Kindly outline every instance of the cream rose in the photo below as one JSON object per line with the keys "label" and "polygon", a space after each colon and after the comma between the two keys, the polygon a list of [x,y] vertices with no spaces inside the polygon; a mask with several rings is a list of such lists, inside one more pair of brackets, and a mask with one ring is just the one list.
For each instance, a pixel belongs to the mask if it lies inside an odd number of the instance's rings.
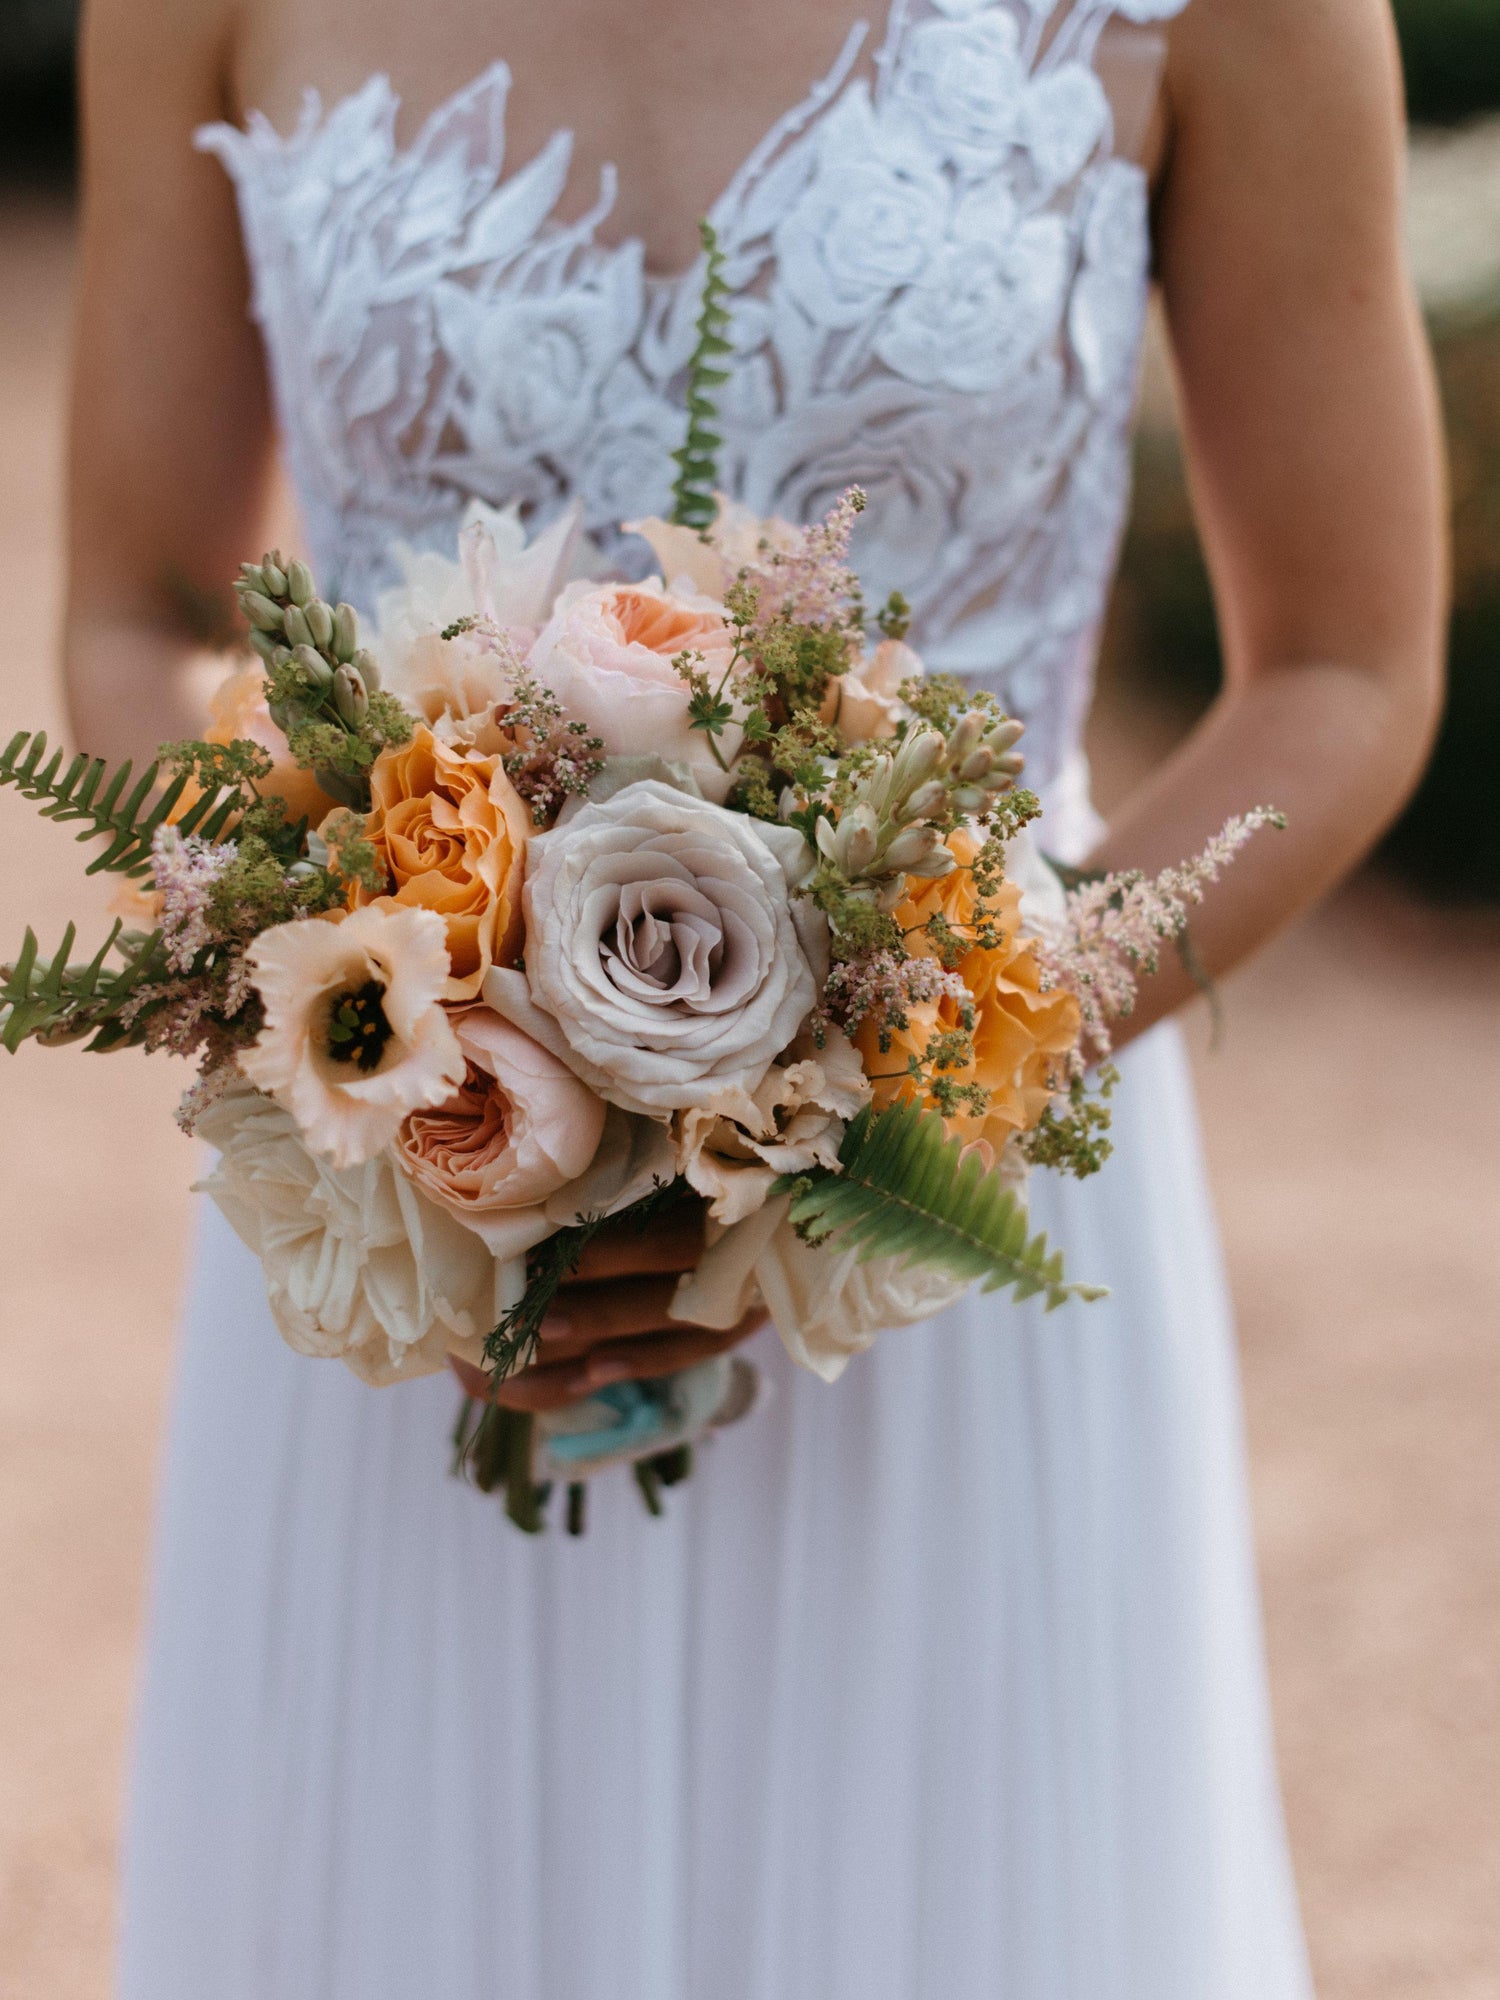
{"label": "cream rose", "polygon": [[468,1071],[458,1092],[438,1107],[414,1113],[403,1126],[398,1142],[399,1163],[424,1192],[480,1237],[494,1257],[505,1260],[520,1256],[556,1228],[543,1204],[587,1170],[599,1146],[607,1109],[557,1057],[482,1005],[453,1014],[452,1022]]}
{"label": "cream rose", "polygon": [[780,1197],[718,1236],[696,1269],[681,1279],[670,1310],[675,1319],[714,1329],[736,1325],[758,1298],[765,1305],[792,1360],[832,1383],[854,1355],[869,1349],[881,1331],[927,1320],[949,1307],[969,1289],[968,1283],[930,1267],[904,1266],[898,1257],[860,1262],[858,1251],[806,1245],[787,1220],[788,1200]]}
{"label": "cream rose", "polygon": [[564,1059],[593,1090],[628,1111],[663,1119],[727,1088],[753,1092],[805,1022],[817,995],[814,965],[826,960],[826,928],[820,914],[790,893],[811,862],[798,832],[731,813],[651,779],[628,785],[603,802],[592,802],[529,845],[524,899],[527,935],[525,973],[496,967],[483,984],[486,1003]]}
{"label": "cream rose", "polygon": [[[654,754],[690,769],[706,797],[721,801],[731,783],[705,732],[691,727],[688,687],[672,662],[686,651],[696,654],[716,687],[733,658],[734,641],[718,601],[695,593],[678,595],[654,579],[638,584],[570,585],[533,646],[528,663],[539,679],[554,691],[569,717],[582,721],[615,756]],[[739,746],[740,730],[732,722],[718,740],[719,754],[728,762]]]}
{"label": "cream rose", "polygon": [[301,1354],[342,1360],[365,1380],[378,1385],[437,1371],[451,1350],[476,1360],[496,1317],[496,1265],[481,1240],[423,1194],[386,1153],[349,1169],[336,1169],[307,1150],[289,1113],[267,1098],[242,1088],[202,1112],[196,1129],[222,1156],[202,1186],[263,1265],[272,1317],[286,1342]]}
{"label": "cream rose", "polygon": [[710,1218],[727,1226],[759,1210],[780,1174],[804,1172],[814,1166],[836,1167],[845,1125],[869,1098],[870,1091],[859,1053],[839,1030],[831,1029],[821,1050],[808,1032],[799,1037],[782,1061],[773,1064],[753,1092],[731,1087],[711,1094],[673,1119],[677,1171],[710,1202]]}

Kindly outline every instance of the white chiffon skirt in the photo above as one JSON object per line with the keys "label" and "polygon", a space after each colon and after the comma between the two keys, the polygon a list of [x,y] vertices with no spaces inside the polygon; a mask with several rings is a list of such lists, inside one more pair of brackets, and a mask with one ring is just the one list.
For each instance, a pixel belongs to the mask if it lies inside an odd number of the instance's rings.
{"label": "white chiffon skirt", "polygon": [[1181,1044],[1167,1029],[1128,1052],[1109,1169],[1085,1186],[1037,1177],[1034,1213],[1066,1247],[1073,1274],[1110,1285],[1110,1300],[1050,1316],[976,1299],[933,1325],[887,1336],[833,1388],[786,1365],[773,1335],[756,1343],[774,1384],[769,1405],[700,1452],[697,1474],[653,1521],[623,1474],[595,1482],[587,1537],[525,1539],[490,1501],[445,1474],[457,1390],[443,1378],[383,1391],[284,1349],[264,1308],[257,1266],[212,1209],[204,1212],[168,1467],[125,1867],[122,2000],[1305,2000],[1310,1991],[1273,1767],[1232,1339]]}

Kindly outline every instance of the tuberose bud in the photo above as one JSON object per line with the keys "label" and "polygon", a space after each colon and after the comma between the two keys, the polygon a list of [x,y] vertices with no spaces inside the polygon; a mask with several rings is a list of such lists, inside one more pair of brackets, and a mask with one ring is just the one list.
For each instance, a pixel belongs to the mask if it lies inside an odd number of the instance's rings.
{"label": "tuberose bud", "polygon": [[345,601],[336,606],[333,616],[334,627],[331,648],[336,659],[343,665],[352,660],[358,647],[358,620],[354,608]]}
{"label": "tuberose bud", "polygon": [[278,646],[276,639],[269,633],[252,627],[249,636],[249,643],[258,656],[268,665],[274,664],[276,654],[284,649]]}
{"label": "tuberose bud", "polygon": [[294,604],[302,608],[310,603],[316,595],[314,578],[311,571],[305,563],[295,560],[288,565],[286,589]]}
{"label": "tuberose bud", "polygon": [[355,668],[346,665],[339,668],[333,679],[333,698],[340,718],[348,728],[355,729],[363,722],[368,712],[368,697],[363,680]]}
{"label": "tuberose bud", "polygon": [[943,851],[941,841],[933,830],[926,827],[912,826],[897,834],[888,847],[883,857],[884,867],[905,874],[926,874],[932,872],[924,866],[939,851]]}
{"label": "tuberose bud", "polygon": [[934,778],[921,785],[908,799],[905,809],[905,818],[914,821],[925,819],[942,811],[946,806],[948,798],[948,788],[942,780]]}
{"label": "tuberose bud", "polygon": [[327,692],[334,679],[333,671],[316,651],[311,646],[300,644],[294,648],[292,655],[303,681],[311,691],[321,696]]}
{"label": "tuberose bud", "polygon": [[982,744],[964,759],[958,769],[958,775],[965,783],[978,783],[988,776],[996,761],[995,753]]}
{"label": "tuberose bud", "polygon": [[279,552],[274,551],[265,558],[260,566],[267,594],[276,598],[285,597],[287,589],[286,573],[279,560]]}
{"label": "tuberose bud", "polygon": [[283,629],[283,615],[279,606],[268,597],[252,590],[246,590],[240,600],[244,614],[254,629],[280,635]]}
{"label": "tuberose bud", "polygon": [[879,825],[873,809],[867,804],[860,804],[848,811],[839,823],[837,831],[837,860],[844,873],[851,877],[861,874],[875,858],[879,842]]}
{"label": "tuberose bud", "polygon": [[294,648],[313,645],[313,634],[303,610],[294,603],[287,606],[283,614],[283,627],[288,641]]}
{"label": "tuberose bud", "polygon": [[368,692],[373,693],[379,691],[382,685],[382,678],[377,660],[371,652],[362,649],[356,652],[351,663],[362,679]]}
{"label": "tuberose bud", "polygon": [[331,645],[333,634],[333,613],[331,607],[321,600],[314,597],[303,609],[303,615],[311,632],[313,644],[321,650],[327,650]]}

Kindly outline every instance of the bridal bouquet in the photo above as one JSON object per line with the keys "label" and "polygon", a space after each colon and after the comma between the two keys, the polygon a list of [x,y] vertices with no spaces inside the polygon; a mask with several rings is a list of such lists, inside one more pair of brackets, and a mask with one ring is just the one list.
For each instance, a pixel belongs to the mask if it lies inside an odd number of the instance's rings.
{"label": "bridal bouquet", "polygon": [[[811,528],[754,519],[709,492],[700,393],[672,520],[632,523],[655,559],[645,582],[601,579],[571,516],[528,543],[515,514],[471,507],[456,557],[397,551],[405,583],[381,597],[372,634],[278,551],[244,568],[236,587],[257,659],[228,681],[207,738],[169,745],[140,777],[19,734],[0,758],[0,779],[105,844],[89,866],[127,877],[135,905],[91,958],[75,960],[73,926],[48,959],[32,933],[0,977],[0,1040],[175,1050],[200,1062],[179,1117],[220,1153],[205,1187],[263,1264],[272,1315],[290,1345],[387,1385],[462,1362],[493,1386],[533,1359],[543,1317],[601,1226],[690,1201],[706,1212],[704,1256],[679,1282],[672,1314],[690,1325],[729,1330],[761,1303],[796,1361],[830,1380],[882,1330],[929,1318],[975,1283],[1057,1305],[1077,1292],[1024,1208],[1032,1167],[1091,1173],[1107,1154],[1109,1026],[1203,887],[1266,814],[1236,820],[1198,861],[1162,877],[1063,882],[1031,843],[1039,802],[1020,785],[1022,727],[991,698],[924,671],[895,598],[869,619],[847,559],[859,493]],[[621,1383],[563,1411],[532,1417],[476,1397],[459,1420],[458,1457],[529,1528],[560,1481],[578,1526],[583,1481],[604,1462],[631,1461],[649,1503],[686,1470],[692,1442],[753,1399],[753,1370],[728,1355],[658,1381]]]}

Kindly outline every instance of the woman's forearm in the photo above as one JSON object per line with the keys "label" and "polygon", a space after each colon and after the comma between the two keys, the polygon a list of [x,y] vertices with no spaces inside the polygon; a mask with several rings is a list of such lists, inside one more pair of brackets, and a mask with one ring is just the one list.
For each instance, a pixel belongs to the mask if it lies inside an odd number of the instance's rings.
{"label": "woman's forearm", "polygon": [[65,640],[64,677],[68,717],[74,747],[114,764],[128,757],[138,771],[151,762],[162,742],[200,736],[208,720],[208,690],[224,670],[223,661],[172,626],[128,619],[110,620],[75,615],[69,619]]}
{"label": "woman's forearm", "polygon": [[[1436,658],[1395,677],[1330,664],[1264,671],[1224,694],[1172,757],[1126,801],[1088,862],[1089,867],[1157,872],[1197,853],[1230,816],[1263,804],[1285,813],[1286,831],[1264,830],[1252,840],[1190,918],[1191,953],[1198,967],[1217,980],[1227,974],[1320,898],[1359,861],[1398,811],[1418,779],[1436,722],[1440,675]],[[1194,997],[1199,986],[1181,954],[1167,947],[1158,973],[1143,982],[1137,1009],[1115,1036],[1119,1046]]]}

